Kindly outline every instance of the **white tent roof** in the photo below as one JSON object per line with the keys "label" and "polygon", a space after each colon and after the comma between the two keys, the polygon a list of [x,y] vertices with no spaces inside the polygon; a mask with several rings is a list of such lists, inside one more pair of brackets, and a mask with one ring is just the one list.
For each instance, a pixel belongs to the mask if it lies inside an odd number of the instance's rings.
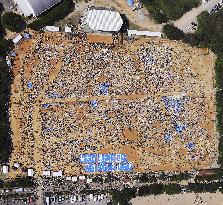
{"label": "white tent roof", "polygon": [[6,174],[8,173],[9,169],[9,167],[5,165],[3,167],[3,173]]}
{"label": "white tent roof", "polygon": [[132,30],[128,30],[128,36],[136,35],[143,36],[159,37],[161,37],[162,33],[161,32],[157,32],[145,31]]}
{"label": "white tent roof", "polygon": [[[14,44],[18,43],[23,37],[22,35],[18,34],[19,35],[15,35],[17,36],[12,40]],[[14,166],[16,167],[15,164]],[[17,164],[18,164],[18,163],[17,162]]]}
{"label": "white tent roof", "polygon": [[94,30],[103,31],[119,31],[123,23],[123,21],[119,13],[114,11],[107,10],[91,9],[86,13],[86,22],[90,28],[90,29]]}
{"label": "white tent roof", "polygon": [[63,171],[57,171],[59,172],[54,172],[52,173],[53,177],[61,177],[63,175],[62,172]]}
{"label": "white tent roof", "polygon": [[32,176],[31,177],[35,174],[34,173],[33,169],[28,169],[28,176]]}
{"label": "white tent roof", "polygon": [[62,0],[14,0],[17,4],[19,8],[20,11],[26,16],[28,16],[32,14],[35,16],[38,15],[47,10],[51,7],[60,2]]}
{"label": "white tent roof", "polygon": [[44,30],[54,32],[59,32],[59,27],[51,26],[46,26],[44,29]]}

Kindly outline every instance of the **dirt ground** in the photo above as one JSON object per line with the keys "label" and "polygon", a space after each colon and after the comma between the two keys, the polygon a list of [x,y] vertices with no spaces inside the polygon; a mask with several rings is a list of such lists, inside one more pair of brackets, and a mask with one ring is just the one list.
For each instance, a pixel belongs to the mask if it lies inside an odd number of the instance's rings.
{"label": "dirt ground", "polygon": [[[43,170],[63,171],[65,175],[76,175],[84,172],[83,167],[79,162],[79,155],[83,153],[125,153],[134,165],[134,171],[144,172],[165,170],[172,171],[210,168],[217,158],[218,139],[215,130],[215,115],[214,76],[213,71],[215,58],[212,53],[205,52],[201,49],[193,48],[180,42],[158,39],[141,38],[129,44],[125,40],[124,45],[118,45],[113,48],[109,47],[97,48],[82,42],[81,37],[76,37],[74,41],[66,39],[63,33],[49,33],[41,34],[33,33],[33,39],[21,42],[15,50],[17,55],[13,69],[15,77],[12,87],[11,106],[11,125],[13,133],[13,151],[10,162],[11,168],[16,161],[26,168],[34,168],[36,176],[41,176]],[[158,52],[160,48],[170,48],[172,60],[171,73],[176,75],[173,83],[166,86],[161,86],[158,91],[150,80],[146,80],[152,76],[146,74],[146,70],[137,54],[143,45],[147,48],[153,47],[161,56],[157,59],[162,65],[163,52]],[[171,122],[171,114],[167,112],[161,99],[162,96],[187,96],[189,103],[185,105],[185,112],[178,118],[188,120],[186,131],[177,135]],[[95,85],[108,81],[111,85],[108,95],[95,95]],[[173,134],[174,140],[169,144],[165,144],[163,136],[168,128]],[[11,169],[9,177],[26,174],[20,168],[15,171]],[[192,140],[196,143],[196,148],[191,152],[184,145]],[[101,105],[96,109],[92,109],[89,105],[94,99]],[[51,92],[61,94],[63,98],[49,97]],[[166,118],[164,121],[157,116],[156,112],[163,113]],[[26,83],[32,81],[34,88],[28,89]],[[156,72],[160,69],[155,65],[151,72]],[[112,58],[98,57],[102,55],[112,55]],[[94,59],[87,57],[95,54]],[[90,72],[96,72],[92,77]],[[44,50],[40,53],[40,46]],[[182,77],[182,81],[176,80]],[[194,126],[195,130],[191,133]],[[71,96],[70,92],[74,92]]]}

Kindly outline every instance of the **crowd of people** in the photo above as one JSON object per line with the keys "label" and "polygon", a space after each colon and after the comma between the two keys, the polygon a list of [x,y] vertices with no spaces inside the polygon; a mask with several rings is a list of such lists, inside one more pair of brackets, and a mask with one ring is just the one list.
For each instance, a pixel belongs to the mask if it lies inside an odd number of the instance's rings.
{"label": "crowd of people", "polygon": [[[180,169],[184,167],[191,167],[202,165],[208,159],[213,159],[216,147],[212,145],[212,141],[214,133],[214,113],[207,115],[208,111],[213,110],[213,107],[209,106],[211,98],[206,95],[204,86],[205,82],[205,75],[201,78],[199,70],[194,68],[193,60],[203,58],[202,52],[188,47],[183,48],[175,42],[167,43],[157,40],[141,43],[137,41],[130,45],[120,45],[114,46],[98,44],[89,45],[84,36],[75,36],[68,41],[60,34],[41,34],[33,37],[34,41],[33,49],[22,58],[23,66],[32,66],[32,74],[29,79],[22,76],[24,90],[29,94],[22,104],[30,111],[24,111],[25,115],[20,117],[22,123],[26,118],[26,126],[29,121],[29,128],[21,125],[22,129],[30,129],[22,134],[32,136],[33,142],[32,146],[35,150],[35,139],[32,127],[35,119],[32,119],[33,106],[39,106],[39,111],[41,126],[41,137],[43,146],[40,151],[43,156],[43,169],[63,170],[67,173],[77,173],[84,170],[79,161],[80,154],[87,153],[119,153],[128,154],[128,160],[133,162],[135,168],[146,170],[161,169],[170,166]],[[200,70],[205,65],[197,63]],[[128,147],[136,153],[128,152]]]}

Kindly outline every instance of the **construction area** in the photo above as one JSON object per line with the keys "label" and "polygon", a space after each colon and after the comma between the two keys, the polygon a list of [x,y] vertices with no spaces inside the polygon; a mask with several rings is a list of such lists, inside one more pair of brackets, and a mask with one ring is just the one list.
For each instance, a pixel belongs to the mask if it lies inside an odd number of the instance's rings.
{"label": "construction area", "polygon": [[[12,88],[10,115],[13,134],[13,151],[11,156],[9,177],[25,175],[24,168],[33,168],[35,176],[42,176],[45,171],[53,171],[62,173],[66,176],[113,171],[119,172],[126,171],[137,172],[160,171],[184,171],[198,169],[205,169],[213,166],[216,161],[218,153],[218,137],[215,129],[216,117],[215,106],[214,67],[215,57],[213,53],[206,49],[193,48],[180,42],[157,38],[140,38],[130,43],[124,39],[123,44],[112,45],[108,36],[109,44],[97,44],[98,36],[90,36],[79,34],[67,38],[65,33],[55,32],[36,33],[32,31],[32,38],[20,42],[15,49],[16,56],[13,67],[14,80]],[[20,164],[15,170],[14,164]]]}

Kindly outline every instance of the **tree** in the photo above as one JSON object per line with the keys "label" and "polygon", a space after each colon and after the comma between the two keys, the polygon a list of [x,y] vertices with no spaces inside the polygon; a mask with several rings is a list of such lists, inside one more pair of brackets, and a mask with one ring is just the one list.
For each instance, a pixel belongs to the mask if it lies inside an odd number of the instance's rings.
{"label": "tree", "polygon": [[185,35],[184,36],[184,32],[173,25],[171,24],[168,24],[164,25],[163,29],[163,33],[167,36],[166,37],[172,40],[179,40],[183,39]]}
{"label": "tree", "polygon": [[12,12],[7,12],[2,15],[2,20],[1,18],[2,23],[5,27],[6,28],[10,30],[11,31],[16,32],[20,32],[24,29],[26,24],[21,15],[16,14]]}
{"label": "tree", "polygon": [[179,184],[167,184],[169,185],[165,185],[165,190],[166,194],[173,195],[173,194],[177,194],[181,193],[181,188]]}

